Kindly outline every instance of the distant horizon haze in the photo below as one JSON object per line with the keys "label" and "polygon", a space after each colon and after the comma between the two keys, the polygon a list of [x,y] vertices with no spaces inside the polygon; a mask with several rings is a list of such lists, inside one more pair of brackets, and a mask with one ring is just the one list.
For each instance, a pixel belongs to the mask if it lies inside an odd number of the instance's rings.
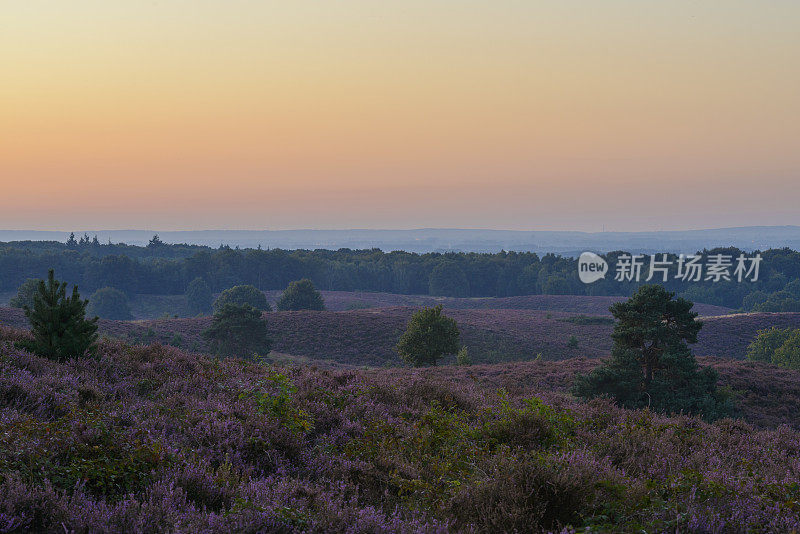
{"label": "distant horizon haze", "polygon": [[[707,248],[734,246],[747,251],[789,247],[800,251],[800,226],[756,226],[748,227],[668,231],[613,232],[549,231],[527,231],[492,229],[425,228],[415,229],[357,229],[229,230],[166,231],[154,230],[76,230],[76,239],[86,234],[91,238],[96,235],[101,243],[112,242],[133,245],[146,245],[155,233],[166,243],[203,245],[216,248],[223,245],[246,248],[319,249],[362,249],[379,248],[385,251],[400,250],[419,253],[456,251],[473,252],[526,251],[541,253],[551,252],[574,256],[584,251],[605,252],[616,250],[653,253],[668,252],[693,252]],[[0,230],[0,242],[29,240],[65,242],[70,232],[62,231]]]}

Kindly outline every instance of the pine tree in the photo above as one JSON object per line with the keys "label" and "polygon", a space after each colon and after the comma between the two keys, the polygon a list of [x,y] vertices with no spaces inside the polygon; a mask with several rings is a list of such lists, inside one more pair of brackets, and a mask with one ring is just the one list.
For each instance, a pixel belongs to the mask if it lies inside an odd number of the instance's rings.
{"label": "pine tree", "polygon": [[24,310],[31,326],[33,339],[19,343],[23,348],[46,358],[63,361],[73,357],[79,357],[93,351],[97,336],[97,317],[89,320],[85,320],[85,312],[88,301],[80,299],[78,288],[74,285],[71,297],[66,296],[67,283],[56,280],[52,268],[48,274],[48,281],[40,280],[38,290],[34,298],[33,307],[26,306]]}
{"label": "pine tree", "polygon": [[66,243],[67,247],[72,248],[76,248],[78,245],[74,232],[71,232],[71,233]]}
{"label": "pine tree", "polygon": [[150,248],[156,248],[164,245],[164,243],[160,238],[158,234],[155,234],[151,239],[148,244],[147,246]]}
{"label": "pine tree", "polygon": [[702,323],[696,320],[697,313],[691,311],[693,304],[683,298],[673,299],[674,295],[659,285],[644,285],[628,301],[615,304],[609,309],[617,321],[612,336],[614,343],[611,358],[588,375],[577,377],[573,389],[575,395],[584,397],[609,396],[625,408],[650,408],[658,412],[699,414],[708,419],[713,419],[730,414],[732,407],[728,400],[716,391],[716,372],[709,368],[700,368],[687,343],[696,343]]}

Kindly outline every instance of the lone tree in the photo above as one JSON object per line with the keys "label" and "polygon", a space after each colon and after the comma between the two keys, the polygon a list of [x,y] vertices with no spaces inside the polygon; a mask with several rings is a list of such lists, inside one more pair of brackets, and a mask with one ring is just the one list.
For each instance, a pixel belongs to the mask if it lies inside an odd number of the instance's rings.
{"label": "lone tree", "polygon": [[73,357],[83,356],[88,352],[92,352],[97,338],[97,316],[89,320],[84,319],[88,301],[80,299],[78,288],[74,285],[71,297],[66,296],[66,282],[60,282],[54,278],[54,270],[49,270],[47,282],[40,280],[38,290],[34,298],[33,307],[26,306],[24,310],[31,326],[33,339],[20,342],[21,347],[46,358],[63,361]]}
{"label": "lone tree", "polygon": [[453,354],[459,352],[459,339],[460,333],[456,321],[442,314],[442,305],[431,308],[423,308],[414,313],[398,343],[396,349],[404,361],[416,366],[435,365],[446,354]]}
{"label": "lone tree", "polygon": [[[158,234],[155,234],[148,243],[147,247],[152,248],[157,248],[165,245],[165,244],[160,238]],[[87,235],[87,239],[88,241],[88,237]]]}
{"label": "lone tree", "polygon": [[311,280],[305,278],[298,281],[291,282],[278,301],[276,306],[279,311],[304,310],[325,310],[324,301],[320,293],[315,288]]}
{"label": "lone tree", "polygon": [[215,353],[222,356],[237,356],[245,358],[249,358],[258,353],[266,354],[270,351],[272,342],[269,337],[266,323],[261,317],[261,312],[248,304],[238,305],[228,303],[214,313],[212,325],[201,334],[209,340]]}
{"label": "lone tree", "polygon": [[35,296],[38,292],[40,279],[27,279],[18,289],[17,295],[10,299],[9,306],[16,308],[24,309],[26,307],[33,307],[34,299]]}
{"label": "lone tree", "polygon": [[87,311],[90,315],[96,315],[105,319],[120,320],[130,320],[132,316],[127,296],[121,291],[112,287],[104,287],[96,291],[90,296]]}
{"label": "lone tree", "polygon": [[614,304],[610,309],[617,322],[612,337],[614,342],[611,359],[587,375],[577,377],[572,393],[581,397],[610,396],[620,405],[626,408],[638,408],[649,407],[656,411],[669,413],[676,412],[698,414],[708,419],[715,419],[729,414],[732,408],[730,401],[716,391],[716,372],[712,369],[699,367],[687,344],[696,342],[702,323],[696,320],[697,313],[691,311],[693,303],[681,298],[673,299],[674,295],[659,285],[644,285],[627,301]]}
{"label": "lone tree", "polygon": [[189,283],[185,294],[188,308],[193,315],[208,313],[212,309],[213,297],[210,287],[204,279],[197,277]]}
{"label": "lone tree", "polygon": [[263,292],[252,285],[238,285],[223,291],[216,300],[213,305],[215,311],[219,310],[227,304],[231,304],[242,305],[247,304],[260,311],[271,311],[271,308]]}

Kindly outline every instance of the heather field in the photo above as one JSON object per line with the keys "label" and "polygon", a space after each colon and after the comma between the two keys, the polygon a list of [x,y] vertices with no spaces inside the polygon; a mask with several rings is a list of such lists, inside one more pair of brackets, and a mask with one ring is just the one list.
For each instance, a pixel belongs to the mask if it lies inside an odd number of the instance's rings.
{"label": "heather field", "polygon": [[[501,309],[453,309],[446,312],[457,321],[462,332],[462,341],[469,349],[474,361],[487,363],[534,359],[541,354],[541,359],[554,360],[577,357],[597,358],[607,355],[611,348],[611,333],[613,325],[608,317],[559,312]],[[405,307],[333,311],[270,312],[265,315],[276,352],[308,358],[361,366],[400,365],[399,359],[393,348],[415,308]],[[747,347],[759,330],[774,325],[780,327],[800,327],[800,312],[738,314],[715,317],[703,317],[704,325],[693,351],[698,355],[734,359],[744,359]],[[207,318],[165,319],[127,322],[100,320],[100,334],[134,343],[147,344],[155,341],[202,353],[207,348],[200,334],[211,322]],[[26,329],[27,323],[21,310],[0,307],[0,324]],[[578,345],[569,345],[573,335]]]}
{"label": "heather field", "polygon": [[[503,309],[532,310],[610,316],[609,308],[611,304],[625,300],[625,297],[613,296],[555,295],[533,295],[506,297],[461,298],[449,297],[439,297],[424,295],[407,295],[388,293],[366,292],[321,291],[326,304],[326,308],[332,311],[341,311],[365,308],[406,307],[434,306],[440,304],[447,309]],[[701,315],[723,315],[733,312],[731,308],[700,303],[696,303],[694,309]],[[282,291],[266,291],[267,298],[273,304],[279,299]]]}
{"label": "heather field", "polygon": [[[321,291],[327,309],[331,311],[344,311],[379,308],[432,306],[440,304],[447,309],[497,310],[501,309],[524,310],[610,316],[608,309],[611,304],[624,300],[625,297],[569,295],[536,295],[496,298],[492,297],[473,298],[436,297],[425,295],[407,295],[388,293],[348,291]],[[130,298],[129,303],[132,315],[137,320],[157,319],[165,315],[184,317],[190,316],[184,295],[155,295],[139,294]],[[707,316],[725,315],[734,312],[729,308],[700,303],[695,303],[695,309],[700,315]],[[283,292],[281,290],[265,291],[268,300],[273,308]],[[15,293],[0,293],[0,305],[6,306]]]}
{"label": "heather field", "polygon": [[[800,433],[797,429],[798,373],[768,366],[716,360],[701,361],[719,369],[725,383],[746,393],[742,419],[709,424],[695,418],[622,410],[605,401],[579,402],[564,393],[575,373],[594,366],[594,360],[543,361],[462,368],[328,370],[310,366],[279,367],[233,359],[219,360],[165,346],[132,346],[117,342],[103,342],[98,358],[57,363],[15,349],[8,341],[26,334],[5,328],[0,355],[0,532],[466,532],[529,531],[676,532],[788,532],[800,529]],[[774,410],[779,398],[787,404],[788,426]]]}

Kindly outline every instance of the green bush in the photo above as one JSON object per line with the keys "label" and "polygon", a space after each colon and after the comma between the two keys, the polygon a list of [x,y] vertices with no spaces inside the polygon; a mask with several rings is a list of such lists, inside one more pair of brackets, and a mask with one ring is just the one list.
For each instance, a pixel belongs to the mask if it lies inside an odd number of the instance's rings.
{"label": "green bush", "polygon": [[149,481],[152,471],[165,460],[165,453],[157,442],[153,442],[142,433],[130,433],[122,430],[112,418],[92,411],[75,411],[54,421],[41,421],[32,417],[0,425],[0,472],[18,471],[24,480],[31,482],[41,482],[46,479],[54,486],[66,491],[73,491],[80,482],[93,495],[115,498],[140,489]]}
{"label": "green bush", "polygon": [[446,354],[456,353],[459,349],[459,340],[460,332],[454,319],[442,315],[442,305],[431,308],[424,308],[414,313],[396,347],[397,351],[405,361],[415,366],[436,365],[437,361]]}
{"label": "green bush", "polygon": [[9,305],[10,307],[23,309],[27,307],[32,309],[35,295],[38,291],[39,283],[39,279],[27,279],[18,289],[17,294],[10,299]]}
{"label": "green bush", "polygon": [[260,311],[271,311],[271,308],[263,292],[251,285],[238,285],[225,290],[219,296],[213,304],[214,311],[218,312],[227,304],[240,305],[248,305]]}
{"label": "green bush", "polygon": [[300,280],[291,282],[278,301],[276,306],[279,311],[313,310],[320,311],[325,309],[324,301],[320,293],[315,288],[312,281],[308,279],[302,279]]}
{"label": "green bush", "polygon": [[751,343],[748,348],[747,354],[747,358],[752,361],[773,362],[775,351],[783,345],[789,338],[792,334],[794,330],[791,328],[780,329],[774,326],[770,328],[758,331],[756,338]]}
{"label": "green bush", "polygon": [[469,354],[467,346],[462,346],[459,350],[456,356],[456,361],[457,365],[467,366],[472,364],[472,360]]}
{"label": "green bush", "polygon": [[794,329],[782,345],[775,350],[772,361],[777,365],[792,369],[800,369],[800,329]]}
{"label": "green bush", "polygon": [[281,424],[293,432],[300,433],[308,432],[313,429],[313,417],[307,412],[299,408],[294,398],[297,388],[288,377],[276,371],[272,371],[266,380],[260,382],[256,388],[240,395],[240,399],[252,399],[258,406],[261,412],[275,417],[280,420]]}
{"label": "green bush", "polygon": [[222,356],[236,356],[248,358],[257,353],[266,354],[271,350],[271,343],[265,322],[260,311],[247,304],[239,305],[228,303],[214,313],[211,326],[203,332],[202,336],[209,340],[215,353]]}

